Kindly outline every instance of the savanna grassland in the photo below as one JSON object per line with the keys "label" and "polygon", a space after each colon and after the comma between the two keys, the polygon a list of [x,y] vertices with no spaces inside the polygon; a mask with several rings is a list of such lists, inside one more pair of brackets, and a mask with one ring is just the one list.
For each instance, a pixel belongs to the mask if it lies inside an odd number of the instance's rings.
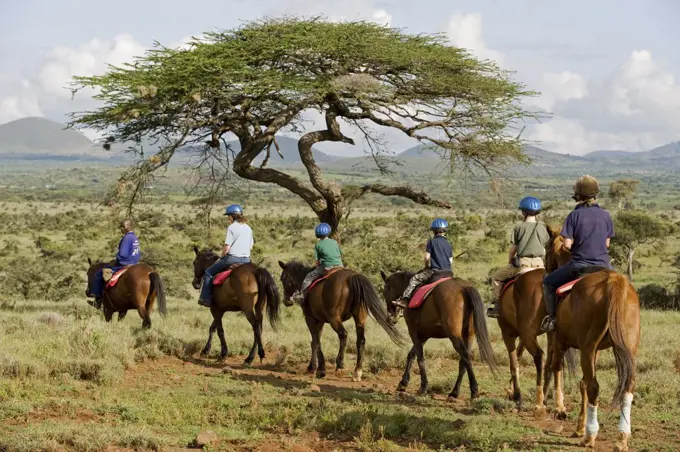
{"label": "savanna grassland", "polygon": [[[278,332],[264,326],[265,360],[247,369],[240,365],[252,342],[251,328],[241,314],[225,315],[225,330],[231,354],[226,363],[215,363],[217,349],[208,357],[199,356],[212,318],[207,310],[196,305],[197,292],[191,287],[193,246],[219,246],[226,226],[216,206],[209,229],[204,214],[178,191],[168,191],[140,209],[137,219],[144,260],[157,268],[166,283],[169,313],[165,320],[154,312],[152,330],[142,331],[140,318],[132,311],[122,322],[105,323],[101,314],[86,304],[84,295],[87,258],[111,258],[119,239],[115,226],[121,215],[93,202],[102,194],[91,185],[75,186],[66,191],[15,189],[0,196],[0,451],[60,450],[184,450],[211,430],[215,436],[208,450],[361,450],[365,451],[428,450],[577,450],[578,440],[571,438],[579,403],[578,375],[565,381],[568,421],[533,417],[534,369],[529,357],[523,356],[521,380],[526,403],[520,413],[506,397],[508,359],[495,321],[488,321],[499,371],[496,377],[476,359],[474,363],[480,382],[481,398],[471,403],[466,381],[458,401],[446,402],[458,368],[457,357],[448,341],[429,341],[425,350],[433,396],[415,396],[419,378],[416,369],[407,395],[394,394],[408,350],[394,345],[373,320],[368,322],[364,381],[352,382],[349,370],[319,379],[306,375],[310,337],[298,306],[284,308]],[[462,207],[443,212],[371,196],[354,208],[342,231],[345,264],[367,275],[381,291],[380,270],[416,269],[433,215],[448,218],[456,254],[455,273],[473,282],[487,300],[489,272],[504,263],[509,230],[519,219],[513,209]],[[632,414],[632,450],[675,451],[680,447],[680,356],[677,338],[680,312],[644,310],[635,403]],[[278,282],[278,260],[311,259],[314,220],[302,205],[274,190],[267,192],[254,190],[242,195],[256,239],[252,260],[268,268]],[[636,250],[635,281],[637,288],[652,283],[672,289],[677,277],[672,258],[680,251],[680,239],[672,235],[641,246]],[[606,350],[599,360],[601,403],[599,448],[610,449],[617,430],[618,411],[607,409],[616,377],[613,354]],[[333,363],[338,344],[336,335],[327,327],[321,340],[328,362]],[[544,220],[556,224],[566,215],[569,203],[554,203]],[[354,365],[354,325],[349,321],[348,370]],[[671,210],[653,213],[673,224],[677,219]],[[556,199],[564,194],[555,189],[546,195]],[[35,175],[32,184],[41,187],[44,182]]]}

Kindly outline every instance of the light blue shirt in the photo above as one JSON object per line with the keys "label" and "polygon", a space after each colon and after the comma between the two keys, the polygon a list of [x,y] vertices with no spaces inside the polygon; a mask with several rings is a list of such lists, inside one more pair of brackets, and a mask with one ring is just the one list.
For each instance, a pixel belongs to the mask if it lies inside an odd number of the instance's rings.
{"label": "light blue shirt", "polygon": [[228,227],[225,242],[226,245],[230,246],[228,254],[237,257],[250,257],[250,253],[254,243],[252,229],[247,224],[236,222],[234,222]]}

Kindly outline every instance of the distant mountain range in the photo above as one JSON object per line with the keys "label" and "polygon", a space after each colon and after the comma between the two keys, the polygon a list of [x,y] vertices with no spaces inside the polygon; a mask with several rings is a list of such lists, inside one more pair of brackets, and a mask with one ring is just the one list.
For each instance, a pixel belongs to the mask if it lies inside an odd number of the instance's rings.
{"label": "distant mountain range", "polygon": [[[122,152],[123,146],[115,145],[114,150],[107,152],[76,130],[65,130],[64,125],[44,118],[30,117],[0,125],[0,161],[17,160],[40,162],[44,165],[58,161],[107,162],[113,164],[129,162],[131,158]],[[521,174],[552,175],[580,172],[645,174],[658,172],[667,173],[680,173],[680,142],[674,142],[648,151],[640,152],[630,152],[615,150],[600,150],[581,156],[554,153],[532,146],[527,146],[524,151],[532,160],[531,167],[517,166],[513,170]],[[389,168],[396,172],[407,174],[436,173],[445,167],[436,151],[423,145],[419,145],[398,154],[384,156]],[[314,156],[318,164],[326,170],[343,173],[373,173],[377,171],[374,160],[370,156],[352,157],[340,157],[315,149]],[[276,138],[283,159],[272,145],[268,166],[275,168],[302,168],[295,138],[280,136]],[[234,141],[227,143],[234,153],[239,151],[239,142]],[[260,154],[254,163],[260,164],[266,156]],[[147,148],[155,146],[148,144]]]}

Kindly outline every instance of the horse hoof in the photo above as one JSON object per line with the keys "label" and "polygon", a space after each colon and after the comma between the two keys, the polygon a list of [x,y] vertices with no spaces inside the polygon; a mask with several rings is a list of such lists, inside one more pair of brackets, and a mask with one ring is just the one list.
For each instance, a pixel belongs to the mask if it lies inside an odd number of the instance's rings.
{"label": "horse hoof", "polygon": [[396,392],[405,392],[407,387],[407,384],[403,383],[399,383],[399,384],[396,390],[398,391]]}
{"label": "horse hoof", "polygon": [[[471,400],[474,400],[479,399],[480,395],[479,392],[472,392],[471,395]],[[458,397],[458,395],[455,396]]]}
{"label": "horse hoof", "polygon": [[533,414],[535,418],[539,420],[543,419],[548,416],[547,415],[547,410],[545,406],[535,406],[534,409]]}
{"label": "horse hoof", "polygon": [[428,388],[422,388],[422,387],[418,390],[418,394],[421,395],[426,395],[428,392]]}
{"label": "horse hoof", "polygon": [[625,433],[621,432],[619,432],[617,440],[614,447],[614,452],[620,452],[629,451],[628,446],[627,444],[629,435]]}
{"label": "horse hoof", "polygon": [[[458,393],[453,393],[453,392],[449,394],[447,398],[448,401],[454,401],[458,399],[459,395]],[[472,398],[474,398],[474,395],[472,395]]]}
{"label": "horse hoof", "polygon": [[559,420],[566,420],[567,418],[567,413],[565,412],[557,412],[556,415],[556,419]]}
{"label": "horse hoof", "polygon": [[224,356],[220,355],[217,359],[217,362],[220,363],[224,362],[226,359],[226,355]]}
{"label": "horse hoof", "polygon": [[250,360],[246,359],[243,364],[243,368],[252,368],[252,364],[253,360]]}
{"label": "horse hoof", "polygon": [[326,374],[326,372],[324,371],[317,371],[316,373],[316,377],[319,378],[325,378]]}
{"label": "horse hoof", "polygon": [[210,351],[209,349],[205,349],[200,352],[200,356],[205,357],[209,355]]}
{"label": "horse hoof", "polygon": [[574,431],[571,435],[571,438],[582,438],[585,434],[585,432],[584,431],[580,432],[577,430],[578,431]]}
{"label": "horse hoof", "polygon": [[582,447],[590,448],[594,448],[595,443],[596,435],[586,435],[580,443]]}
{"label": "horse hoof", "polygon": [[359,370],[355,372],[352,378],[353,381],[356,382],[361,382],[362,380],[362,372],[363,371]]}

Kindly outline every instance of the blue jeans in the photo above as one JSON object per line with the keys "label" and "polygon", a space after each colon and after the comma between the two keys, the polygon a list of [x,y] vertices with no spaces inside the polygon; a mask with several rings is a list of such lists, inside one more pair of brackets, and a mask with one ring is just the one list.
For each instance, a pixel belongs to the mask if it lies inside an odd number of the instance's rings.
{"label": "blue jeans", "polygon": [[[103,268],[96,272],[92,285],[91,292],[95,299],[99,299],[103,298],[103,292],[106,284],[103,278]],[[111,267],[105,267],[111,269],[114,273],[123,268],[123,266],[115,266]]]}
{"label": "blue jeans", "polygon": [[545,276],[543,283],[543,290],[545,303],[548,316],[552,317],[556,317],[557,301],[557,296],[556,292],[561,286],[579,278],[580,276],[580,270],[590,265],[587,264],[574,262],[570,262]]}
{"label": "blue jeans", "polygon": [[250,263],[250,257],[239,257],[231,255],[226,255],[218,260],[206,270],[203,278],[203,282],[199,299],[204,302],[203,305],[210,305],[212,298],[213,285],[212,282],[216,275],[227,270],[231,266],[237,264],[243,264]]}

